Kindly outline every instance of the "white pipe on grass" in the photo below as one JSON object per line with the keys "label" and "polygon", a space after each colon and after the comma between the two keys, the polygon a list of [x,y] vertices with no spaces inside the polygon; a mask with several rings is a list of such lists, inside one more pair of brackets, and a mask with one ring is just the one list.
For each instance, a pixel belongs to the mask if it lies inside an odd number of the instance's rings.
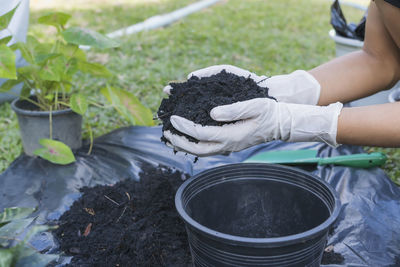
{"label": "white pipe on grass", "polygon": [[[182,18],[200,10],[217,3],[222,0],[202,0],[187,6],[166,14],[158,15],[149,18],[144,21],[122,29],[107,34],[108,37],[112,38],[116,38],[137,33],[141,31],[150,30],[166,26]],[[79,47],[85,50],[90,49],[90,46],[81,46]]]}
{"label": "white pipe on grass", "polygon": [[108,37],[113,38],[124,36],[139,32],[145,30],[149,30],[154,29],[168,25],[184,17],[202,9],[221,1],[222,0],[204,0],[192,4],[185,7],[166,14],[153,16],[140,23],[115,31],[111,33],[107,34]]}

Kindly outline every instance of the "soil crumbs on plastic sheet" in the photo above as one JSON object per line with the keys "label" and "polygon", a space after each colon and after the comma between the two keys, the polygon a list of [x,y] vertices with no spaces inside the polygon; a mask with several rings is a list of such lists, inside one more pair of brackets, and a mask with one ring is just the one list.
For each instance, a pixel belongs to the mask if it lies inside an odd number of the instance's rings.
{"label": "soil crumbs on plastic sheet", "polygon": [[141,181],[126,180],[111,186],[96,186],[92,188],[85,187],[80,190],[83,194],[59,220],[59,228],[54,231],[60,243],[60,248],[65,254],[73,256],[70,266],[191,266],[191,260],[189,247],[183,222],[175,210],[174,201],[175,192],[183,181],[181,172],[173,172],[166,168],[147,166],[141,174]]}
{"label": "soil crumbs on plastic sheet", "polygon": [[333,246],[332,245],[325,248],[322,258],[321,264],[342,264],[344,261],[344,257],[339,253],[334,252]]}
{"label": "soil crumbs on plastic sheet", "polygon": [[[180,132],[173,128],[169,118],[173,115],[177,115],[185,118],[202,125],[209,125],[220,126],[228,122],[218,122],[212,119],[209,114],[212,109],[217,106],[230,104],[255,98],[274,98],[268,95],[268,88],[259,86],[254,80],[229,73],[224,70],[213,76],[200,78],[193,76],[185,82],[181,83],[170,83],[171,87],[171,95],[162,101],[158,111],[158,117],[163,123],[163,131],[169,130],[172,133],[187,137],[191,142],[199,142],[196,139]],[[166,142],[164,135],[161,140]]]}

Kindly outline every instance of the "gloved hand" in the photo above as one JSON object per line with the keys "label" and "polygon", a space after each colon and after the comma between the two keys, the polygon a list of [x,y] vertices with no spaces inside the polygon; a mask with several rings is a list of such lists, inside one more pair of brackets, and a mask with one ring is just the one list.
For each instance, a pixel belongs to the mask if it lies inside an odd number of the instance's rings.
{"label": "gloved hand", "polygon": [[206,156],[241,150],[254,145],[274,140],[280,140],[292,142],[311,141],[321,141],[333,146],[338,146],[336,140],[338,117],[343,106],[340,102],[326,106],[317,106],[277,102],[268,98],[257,98],[248,101],[238,102],[233,104],[215,107],[210,113],[211,117],[217,121],[236,121],[235,123],[227,124],[220,126],[201,126],[179,116],[171,116],[171,123],[177,130],[198,139],[199,143],[190,142],[185,137],[172,134],[168,131],[164,132],[164,136],[169,140],[174,149],[186,152],[200,156]]}
{"label": "gloved hand", "polygon": [[[208,77],[220,73],[225,68],[226,72],[235,74],[239,76],[249,77],[255,81],[260,87],[269,87],[269,94],[280,102],[316,105],[319,99],[320,93],[320,85],[316,79],[309,73],[303,70],[296,70],[290,74],[273,76],[269,78],[265,76],[259,76],[249,71],[230,65],[217,65],[198,70],[193,72],[188,75],[188,79],[193,76],[202,77]],[[171,86],[167,85],[163,90],[166,94],[170,95]]]}

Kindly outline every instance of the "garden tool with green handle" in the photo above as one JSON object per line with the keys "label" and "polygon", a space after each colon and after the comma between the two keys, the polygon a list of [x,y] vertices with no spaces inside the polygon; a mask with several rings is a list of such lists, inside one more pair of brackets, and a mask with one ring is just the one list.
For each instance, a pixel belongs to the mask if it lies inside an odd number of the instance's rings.
{"label": "garden tool with green handle", "polygon": [[326,165],[330,164],[350,167],[367,168],[382,166],[386,162],[387,158],[385,154],[376,152],[374,153],[364,153],[348,155],[344,155],[329,157],[317,157],[317,150],[309,150],[305,150],[283,151],[278,151],[262,152],[251,157],[243,162],[264,163],[271,163],[293,165],[315,164],[320,165]]}

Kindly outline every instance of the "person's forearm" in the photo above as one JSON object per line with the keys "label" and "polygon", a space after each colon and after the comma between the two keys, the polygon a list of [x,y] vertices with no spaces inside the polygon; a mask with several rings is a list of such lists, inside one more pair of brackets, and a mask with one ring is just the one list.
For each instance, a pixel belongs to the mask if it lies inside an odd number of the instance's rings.
{"label": "person's forearm", "polygon": [[400,102],[392,103],[372,106],[349,108],[343,108],[339,117],[338,124],[337,138],[336,139],[338,143],[343,144],[389,147],[400,147]]}
{"label": "person's forearm", "polygon": [[393,71],[388,63],[377,59],[363,51],[359,51],[337,58],[316,68],[309,71],[321,85],[321,91],[318,105],[327,105],[338,101],[344,103],[348,102],[371,95],[382,90],[389,89],[393,84]]}
{"label": "person's forearm", "polygon": [[391,88],[400,78],[400,40],[399,36],[400,30],[399,24],[400,20],[400,10],[383,1],[371,2],[368,12],[364,45],[363,49],[333,60],[309,71],[321,85],[321,91],[318,105],[327,105],[338,101],[344,103],[373,94],[379,91]]}

